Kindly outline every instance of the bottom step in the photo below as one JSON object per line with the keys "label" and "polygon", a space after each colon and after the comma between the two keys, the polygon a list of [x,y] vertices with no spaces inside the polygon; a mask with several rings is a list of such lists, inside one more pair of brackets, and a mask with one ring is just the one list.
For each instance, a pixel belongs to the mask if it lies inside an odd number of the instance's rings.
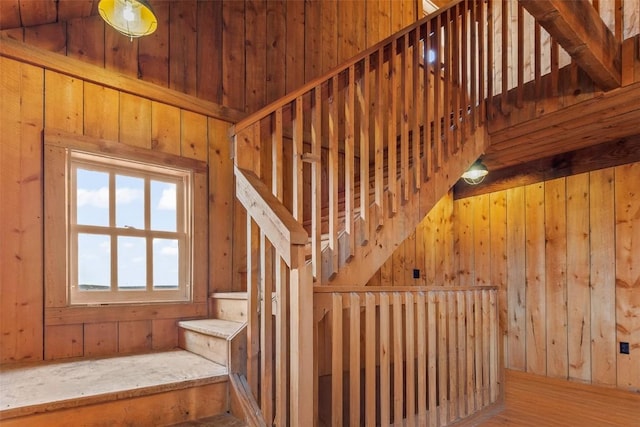
{"label": "bottom step", "polygon": [[225,367],[191,353],[179,350],[166,352],[99,359],[82,360],[4,367],[0,372],[0,418],[2,426],[22,425],[37,426],[88,425],[94,422],[104,425],[121,425],[154,426],[165,425],[212,416],[228,411],[228,375]]}

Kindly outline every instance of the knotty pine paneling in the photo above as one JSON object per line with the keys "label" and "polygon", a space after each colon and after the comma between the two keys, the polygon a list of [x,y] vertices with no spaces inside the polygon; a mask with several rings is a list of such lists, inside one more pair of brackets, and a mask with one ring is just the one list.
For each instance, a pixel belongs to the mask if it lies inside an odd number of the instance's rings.
{"label": "knotty pine paneling", "polygon": [[[233,218],[233,178],[227,133],[229,123],[165,103],[109,88],[75,77],[0,57],[0,85],[3,95],[0,101],[0,226],[3,243],[0,250],[0,317],[2,339],[0,347],[0,363],[87,356],[104,356],[118,353],[168,349],[177,346],[176,319],[207,315],[206,299],[210,289],[222,291],[231,289],[231,231]],[[198,240],[202,246],[196,247],[195,262],[200,266],[195,276],[194,305],[184,310],[181,305],[156,306],[151,309],[140,307],[125,312],[119,307],[66,308],[64,290],[45,289],[44,278],[58,275],[54,267],[65,263],[58,242],[45,239],[44,228],[43,144],[42,129],[57,129],[68,133],[113,141],[213,163],[215,171],[209,178],[210,195],[208,205],[196,206],[195,221],[213,224],[210,235],[206,226],[200,230],[206,237]],[[207,178],[200,175],[194,186],[207,188]],[[209,278],[207,263],[208,258],[216,262]],[[43,251],[47,252],[47,270]]]}
{"label": "knotty pine paneling", "polygon": [[42,306],[43,302],[43,241],[42,237],[43,219],[42,187],[43,181],[41,165],[42,150],[40,130],[43,124],[43,99],[44,73],[42,69],[4,58],[0,58],[0,159],[0,234],[2,242],[0,249],[0,331],[2,338],[0,348],[0,363],[41,360],[43,352],[42,338],[43,334]]}
{"label": "knotty pine paneling", "polygon": [[[640,240],[640,206],[637,189],[640,185],[640,162],[594,171],[453,201],[448,195],[437,204],[416,229],[416,237],[403,242],[368,285],[459,285],[486,284],[499,286],[499,310],[501,330],[505,333],[504,362],[506,367],[545,376],[634,390],[640,390],[640,270],[640,251],[634,249]],[[619,354],[620,341],[630,342],[631,355]],[[447,223],[451,221],[454,243],[445,243]],[[407,263],[411,251],[424,254],[424,260]],[[421,268],[421,280],[406,278],[413,268]],[[452,261],[445,264],[447,250]],[[454,273],[450,281],[444,271]]]}
{"label": "knotty pine paneling", "polygon": [[[132,41],[116,32],[97,16],[78,17],[56,21],[55,15],[49,23],[16,30],[9,16],[3,33],[35,46],[85,61],[124,74],[246,112],[254,111],[328,71],[340,63],[416,20],[422,14],[415,0],[343,0],[339,1],[227,0],[220,1],[198,0],[175,0],[153,2],[160,26],[153,35]],[[11,14],[15,9],[3,5],[2,11]]]}

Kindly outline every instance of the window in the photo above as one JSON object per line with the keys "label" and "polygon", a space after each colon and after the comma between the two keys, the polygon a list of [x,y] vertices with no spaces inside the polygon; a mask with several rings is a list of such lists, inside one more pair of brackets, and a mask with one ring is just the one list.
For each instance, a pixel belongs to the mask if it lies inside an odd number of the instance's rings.
{"label": "window", "polygon": [[128,160],[76,150],[67,150],[68,186],[68,292],[70,304],[96,304],[187,301],[191,300],[192,172],[188,170]]}

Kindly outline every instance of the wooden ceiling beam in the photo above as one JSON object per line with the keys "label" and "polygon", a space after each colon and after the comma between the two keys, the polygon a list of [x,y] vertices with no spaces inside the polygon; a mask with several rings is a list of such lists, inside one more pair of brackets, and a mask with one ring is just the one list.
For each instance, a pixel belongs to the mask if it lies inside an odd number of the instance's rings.
{"label": "wooden ceiling beam", "polygon": [[571,56],[576,62],[593,80],[602,90],[610,90],[621,86],[621,62],[620,57],[621,45],[600,17],[590,2],[586,0],[518,0],[524,7],[540,24]]}
{"label": "wooden ceiling beam", "polygon": [[461,179],[454,187],[454,199],[465,198],[558,178],[640,161],[640,134],[631,136],[581,149],[543,158],[509,167],[496,170],[489,169],[489,173],[482,183],[474,186],[466,184]]}

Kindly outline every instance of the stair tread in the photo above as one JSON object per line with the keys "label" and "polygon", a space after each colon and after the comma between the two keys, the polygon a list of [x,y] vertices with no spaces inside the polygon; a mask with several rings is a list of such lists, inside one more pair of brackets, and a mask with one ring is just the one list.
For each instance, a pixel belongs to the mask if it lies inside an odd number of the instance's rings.
{"label": "stair tread", "polygon": [[179,326],[185,329],[201,333],[207,335],[223,338],[229,338],[236,334],[240,330],[244,327],[245,323],[235,321],[219,319],[202,319],[198,320],[181,321],[177,323]]}
{"label": "stair tread", "polygon": [[184,350],[173,350],[165,352],[123,356],[97,359],[86,359],[67,362],[43,363],[7,367],[0,370],[0,382],[2,389],[0,396],[0,410],[1,418],[5,418],[58,409],[74,407],[180,389],[190,386],[226,381],[228,377],[228,371],[226,367]]}

